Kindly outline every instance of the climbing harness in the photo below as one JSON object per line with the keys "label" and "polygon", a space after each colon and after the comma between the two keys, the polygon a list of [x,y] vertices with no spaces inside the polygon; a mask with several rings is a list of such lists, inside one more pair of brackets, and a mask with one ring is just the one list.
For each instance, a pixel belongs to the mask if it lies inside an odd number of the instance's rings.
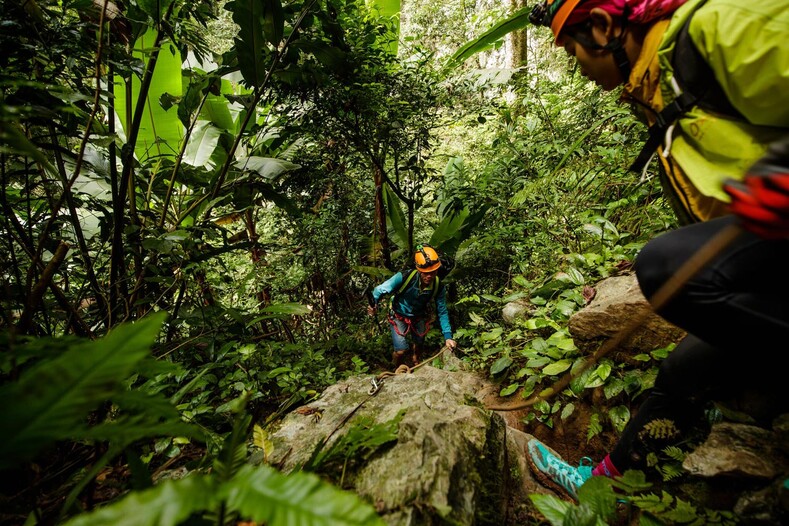
{"label": "climbing harness", "polygon": [[[434,319],[431,309],[431,315],[425,319],[425,326],[423,331],[418,331],[414,326],[414,322],[420,321],[424,318],[418,317],[407,317],[395,311],[394,307],[397,302],[397,298],[405,292],[412,283],[420,270],[414,269],[408,275],[391,299],[388,320],[393,327],[396,333],[400,336],[404,336],[410,332],[419,337],[425,336],[430,329]],[[431,301],[430,306],[437,296],[440,285],[440,278],[435,276],[432,283]],[[396,320],[403,322],[406,326],[405,330],[401,332]]]}
{"label": "climbing harness", "polygon": [[[421,318],[411,318],[403,316],[393,310],[390,309],[388,320],[393,327],[396,333],[400,336],[406,336],[409,331],[419,337],[425,336],[430,329],[434,318],[431,317],[424,320],[424,330],[420,332],[414,326],[415,322],[421,321]],[[406,327],[404,332],[401,332],[396,320],[398,320],[404,323]]]}

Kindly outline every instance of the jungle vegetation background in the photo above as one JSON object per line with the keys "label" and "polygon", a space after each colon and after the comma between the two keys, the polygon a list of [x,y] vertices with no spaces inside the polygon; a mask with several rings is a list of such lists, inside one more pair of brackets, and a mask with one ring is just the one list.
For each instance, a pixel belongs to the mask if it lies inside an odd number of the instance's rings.
{"label": "jungle vegetation background", "polygon": [[[0,118],[0,235],[1,253],[0,453],[2,520],[7,524],[116,524],[133,515],[137,524],[226,523],[246,519],[277,524],[308,517],[312,524],[375,524],[373,507],[335,486],[326,473],[285,475],[249,457],[266,453],[265,426],[348,375],[379,372],[391,366],[387,327],[366,317],[364,291],[406,265],[414,242],[433,242],[457,264],[449,279],[451,316],[462,357],[470,367],[500,383],[502,395],[526,397],[572,367],[581,357],[565,327],[568,317],[584,305],[583,288],[631,263],[642,243],[675,223],[654,178],[626,172],[645,132],[625,108],[581,77],[544,31],[523,28],[464,60],[451,62],[453,53],[524,6],[458,0],[366,3],[355,0],[248,0],[208,1],[0,0],[1,87]],[[651,385],[659,350],[636,367],[604,360],[554,400],[531,410],[523,423],[551,427],[593,389],[603,385],[611,402],[593,418],[588,434],[621,430],[636,396]],[[504,303],[528,297],[535,309],[515,328],[501,323]],[[191,473],[188,478],[152,484],[175,467]],[[438,350],[442,335],[431,331],[428,341]],[[327,505],[330,513],[314,514],[315,501]]]}

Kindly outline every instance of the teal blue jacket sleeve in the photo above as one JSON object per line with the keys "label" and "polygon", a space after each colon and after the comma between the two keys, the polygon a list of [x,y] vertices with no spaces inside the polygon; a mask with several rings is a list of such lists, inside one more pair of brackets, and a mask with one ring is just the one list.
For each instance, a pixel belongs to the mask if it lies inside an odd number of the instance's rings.
{"label": "teal blue jacket sleeve", "polygon": [[390,278],[373,289],[372,294],[374,302],[377,305],[381,297],[394,291],[402,284],[404,278],[402,272],[398,272]]}
{"label": "teal blue jacket sleeve", "polygon": [[445,339],[453,339],[453,335],[450,323],[447,305],[446,302],[446,288],[442,285],[436,297],[436,308],[442,332]]}

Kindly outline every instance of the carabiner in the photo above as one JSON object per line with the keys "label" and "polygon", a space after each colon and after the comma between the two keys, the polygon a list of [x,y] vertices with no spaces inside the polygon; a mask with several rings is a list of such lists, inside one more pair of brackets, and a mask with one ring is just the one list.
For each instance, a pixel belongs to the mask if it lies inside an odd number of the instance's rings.
{"label": "carabiner", "polygon": [[371,378],[371,381],[370,379],[372,385],[368,393],[371,396],[377,393],[380,389],[383,383],[383,379],[380,380],[380,382],[375,378]]}

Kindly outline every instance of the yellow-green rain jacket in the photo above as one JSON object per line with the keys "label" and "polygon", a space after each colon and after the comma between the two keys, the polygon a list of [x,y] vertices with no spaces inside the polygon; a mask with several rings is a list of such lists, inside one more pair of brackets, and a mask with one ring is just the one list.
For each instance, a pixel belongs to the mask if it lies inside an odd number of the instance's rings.
{"label": "yellow-green rain jacket", "polygon": [[[623,91],[623,98],[658,112],[677,96],[671,84],[672,73],[671,58],[678,33],[691,15],[689,34],[704,60],[710,67],[728,99],[747,121],[694,107],[682,116],[658,152],[664,171],[663,185],[682,223],[702,221],[725,214],[728,198],[722,189],[722,182],[728,178],[741,179],[749,166],[762,156],[768,144],[789,133],[789,0],[690,0],[676,11],[671,19],[657,22],[646,35],[640,55],[633,65],[631,76]],[[647,110],[645,117],[649,125],[655,122],[655,114]]]}

